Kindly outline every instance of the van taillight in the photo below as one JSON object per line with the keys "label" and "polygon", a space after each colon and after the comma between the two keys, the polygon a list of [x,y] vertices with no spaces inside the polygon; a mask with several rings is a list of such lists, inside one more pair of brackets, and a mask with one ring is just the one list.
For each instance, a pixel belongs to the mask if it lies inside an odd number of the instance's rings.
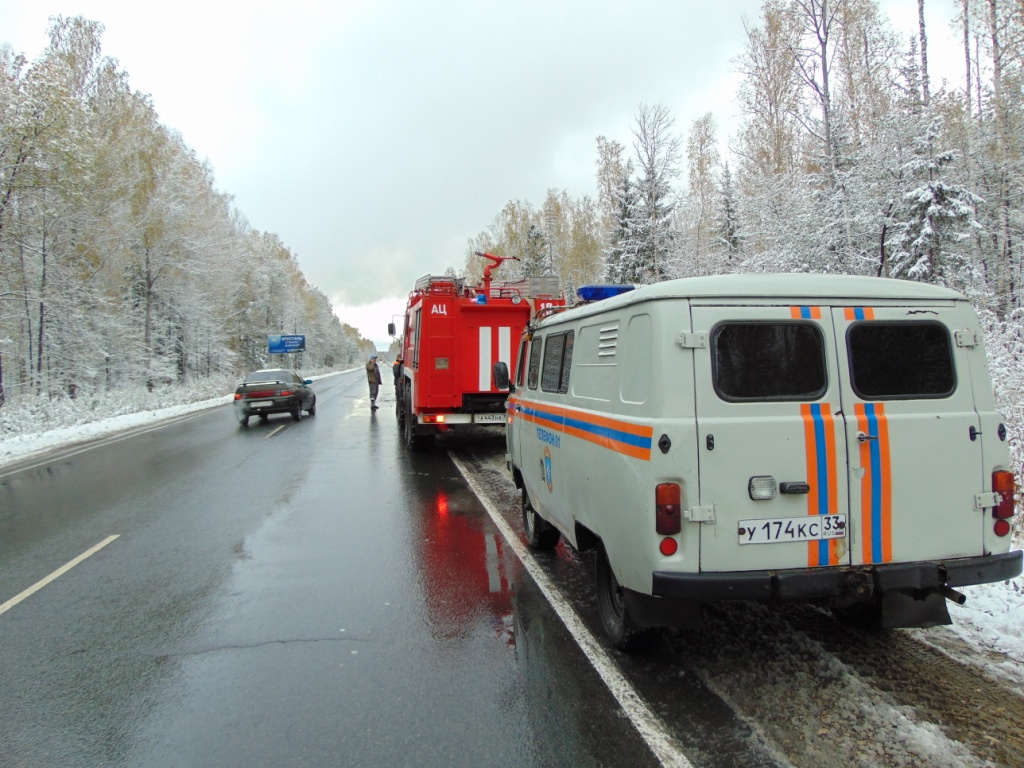
{"label": "van taillight", "polygon": [[1010,533],[1011,527],[1009,520],[1014,514],[1015,479],[1012,472],[1004,471],[995,471],[992,475],[992,491],[1000,496],[1000,501],[993,509],[992,515],[995,519],[994,532],[999,536],[1005,536]]}
{"label": "van taillight", "polygon": [[681,529],[681,486],[676,483],[662,483],[656,486],[656,532],[661,535],[673,535],[679,533]]}

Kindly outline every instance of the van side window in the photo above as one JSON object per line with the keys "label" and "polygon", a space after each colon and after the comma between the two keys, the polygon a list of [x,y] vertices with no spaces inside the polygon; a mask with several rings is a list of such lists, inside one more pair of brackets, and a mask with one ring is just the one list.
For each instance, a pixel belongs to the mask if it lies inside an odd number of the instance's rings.
{"label": "van side window", "polygon": [[526,371],[528,363],[527,358],[528,342],[528,338],[524,337],[521,342],[517,360],[517,366],[515,382],[518,388],[523,388],[526,378]]}
{"label": "van side window", "polygon": [[827,387],[824,341],[820,329],[813,323],[787,322],[726,322],[718,325],[712,331],[712,371],[714,386],[720,397],[727,401],[815,400],[823,395]]}
{"label": "van side window", "polygon": [[544,360],[541,381],[542,391],[564,393],[568,391],[569,372],[574,344],[574,331],[569,331],[564,333],[552,334],[547,337],[544,349]]}
{"label": "van side window", "polygon": [[531,349],[529,366],[528,387],[535,390],[538,385],[540,367],[542,344],[542,338],[534,337],[531,343]]}
{"label": "van side window", "polygon": [[874,321],[855,324],[849,328],[847,337],[852,387],[857,396],[865,400],[925,398],[942,398],[952,394],[956,386],[956,381],[949,333],[945,326],[937,322],[884,322]]}

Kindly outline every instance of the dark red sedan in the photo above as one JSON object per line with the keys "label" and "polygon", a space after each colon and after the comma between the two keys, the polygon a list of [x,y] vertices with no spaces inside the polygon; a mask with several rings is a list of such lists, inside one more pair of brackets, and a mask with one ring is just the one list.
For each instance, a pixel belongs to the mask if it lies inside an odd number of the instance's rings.
{"label": "dark red sedan", "polygon": [[247,427],[250,416],[258,416],[264,422],[271,413],[290,413],[295,422],[300,420],[302,411],[306,411],[311,417],[316,411],[316,396],[311,387],[312,379],[302,379],[295,371],[286,369],[265,369],[249,373],[235,391],[234,402],[235,413],[242,427]]}

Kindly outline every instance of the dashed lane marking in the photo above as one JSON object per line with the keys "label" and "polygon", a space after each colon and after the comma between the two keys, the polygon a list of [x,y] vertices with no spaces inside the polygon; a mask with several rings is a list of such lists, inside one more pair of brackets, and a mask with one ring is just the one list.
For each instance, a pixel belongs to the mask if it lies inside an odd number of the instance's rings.
{"label": "dashed lane marking", "polygon": [[14,597],[0,605],[0,616],[4,613],[64,574],[71,569],[106,546],[119,537],[119,535],[111,535],[53,572],[38,582]]}

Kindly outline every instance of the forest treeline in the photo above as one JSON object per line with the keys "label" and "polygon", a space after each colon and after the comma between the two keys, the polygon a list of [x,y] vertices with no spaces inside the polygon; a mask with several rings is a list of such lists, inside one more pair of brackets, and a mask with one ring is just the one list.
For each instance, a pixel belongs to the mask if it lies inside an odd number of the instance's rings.
{"label": "forest treeline", "polygon": [[724,158],[713,114],[694,120],[683,135],[665,104],[640,104],[633,119],[631,147],[599,136],[596,140],[596,194],[578,199],[552,188],[538,209],[525,201],[510,200],[488,228],[469,241],[465,273],[478,277],[483,265],[472,253],[481,250],[520,258],[503,268],[505,275],[558,274],[568,295],[587,282],[650,283],[669,278],[738,272],[828,272],[901,278],[939,284],[968,294],[981,314],[999,407],[1007,420],[1019,488],[1024,460],[1024,97],[1024,5],[1018,0],[957,0],[958,17],[950,20],[962,41],[960,82],[935,82],[929,75],[924,0],[918,0],[919,31],[905,40],[896,34],[875,0],[765,0],[755,21],[746,23],[746,45],[734,63],[742,78],[737,102],[743,118]]}
{"label": "forest treeline", "polygon": [[234,208],[230,197],[216,190],[212,171],[175,132],[161,124],[149,98],[129,88],[127,74],[100,50],[101,24],[78,17],[52,20],[49,45],[35,63],[0,47],[0,407],[25,399],[57,399],[205,380],[222,380],[268,363],[268,335],[301,333],[306,335],[306,352],[291,355],[288,363],[304,370],[332,369],[361,359],[358,331],[339,322],[326,296],[306,282],[293,254],[275,235],[254,230]]}

